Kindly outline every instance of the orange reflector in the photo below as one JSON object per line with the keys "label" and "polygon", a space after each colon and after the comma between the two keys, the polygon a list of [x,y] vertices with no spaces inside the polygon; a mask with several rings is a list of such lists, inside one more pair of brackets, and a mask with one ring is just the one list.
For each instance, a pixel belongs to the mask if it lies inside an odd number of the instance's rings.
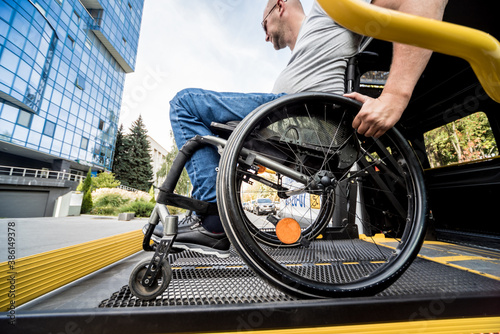
{"label": "orange reflector", "polygon": [[266,172],[266,167],[262,166],[263,165],[258,165],[259,169],[258,168],[257,174],[261,174],[265,172]]}
{"label": "orange reflector", "polygon": [[291,218],[283,218],[277,223],[276,228],[276,235],[280,241],[286,244],[292,244],[296,242],[300,239],[301,233],[301,229],[299,223],[295,220]]}

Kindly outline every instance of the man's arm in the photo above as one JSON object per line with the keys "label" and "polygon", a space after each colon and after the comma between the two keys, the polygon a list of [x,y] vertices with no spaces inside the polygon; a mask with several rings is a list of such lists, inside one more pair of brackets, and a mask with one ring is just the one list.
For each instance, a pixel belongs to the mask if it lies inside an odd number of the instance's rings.
{"label": "man's arm", "polygon": [[[354,120],[352,125],[359,133],[368,137],[379,137],[396,124],[407,106],[415,86],[430,58],[432,51],[394,42],[393,51],[393,57],[388,79],[380,96],[376,99],[357,93],[352,93],[344,95],[364,103],[362,108]],[[442,20],[443,15],[447,0],[373,0],[372,4],[386,8],[400,11],[419,16]]]}

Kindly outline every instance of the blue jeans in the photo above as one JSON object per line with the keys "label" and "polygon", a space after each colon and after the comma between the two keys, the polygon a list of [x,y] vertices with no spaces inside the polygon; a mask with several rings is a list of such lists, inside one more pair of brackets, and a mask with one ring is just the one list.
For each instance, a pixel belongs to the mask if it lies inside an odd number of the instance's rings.
{"label": "blue jeans", "polygon": [[[210,126],[211,122],[225,123],[229,121],[241,120],[257,107],[276,99],[285,94],[255,93],[222,93],[198,89],[185,89],[176,94],[170,104],[170,119],[176,143],[179,149],[190,139],[196,135],[214,135]],[[193,187],[192,197],[207,202],[216,202],[216,182],[217,174],[216,169],[219,164],[220,157],[215,147],[208,145],[198,150],[185,165]]]}

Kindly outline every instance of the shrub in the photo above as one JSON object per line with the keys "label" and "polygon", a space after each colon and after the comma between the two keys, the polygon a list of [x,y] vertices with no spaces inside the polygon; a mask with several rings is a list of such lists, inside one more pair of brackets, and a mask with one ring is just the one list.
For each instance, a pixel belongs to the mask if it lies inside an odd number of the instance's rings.
{"label": "shrub", "polygon": [[184,209],[172,206],[167,206],[168,209],[170,214],[173,215],[177,215],[185,212],[186,210]]}
{"label": "shrub", "polygon": [[92,198],[94,206],[90,212],[91,214],[102,215],[117,215],[121,212],[134,212],[136,217],[149,217],[155,205],[155,203],[150,202],[151,196],[145,192],[133,192],[116,188],[101,188],[93,191],[92,194]]}
{"label": "shrub", "polygon": [[122,189],[116,188],[101,188],[93,191],[92,194],[93,200],[96,201],[102,196],[110,194],[116,194],[120,196],[125,199],[134,201],[137,200],[141,200],[148,201],[150,200],[150,196],[148,193],[140,191],[136,192],[133,192]]}
{"label": "shrub", "polygon": [[137,200],[137,201],[132,202],[120,208],[120,212],[134,212],[136,217],[148,217],[152,214],[151,213],[154,208],[155,204],[150,202],[141,200]]}
{"label": "shrub", "polygon": [[87,175],[85,179],[81,188],[81,191],[84,193],[88,191],[91,191],[92,185],[92,178],[91,169],[89,168]]}
{"label": "shrub", "polygon": [[100,196],[96,196],[94,200],[94,207],[110,207],[117,208],[129,202],[131,200],[123,197],[119,194],[115,193],[107,193],[109,194],[104,194]]}
{"label": "shrub", "polygon": [[105,172],[100,172],[96,177],[92,177],[92,185],[94,189],[103,188],[115,188],[119,186],[120,185],[120,181],[116,180],[114,175],[113,173]]}
{"label": "shrub", "polygon": [[83,196],[82,204],[81,209],[81,213],[85,214],[91,211],[93,205],[91,193],[90,191],[86,191]]}
{"label": "shrub", "polygon": [[101,215],[114,216],[118,215],[119,211],[119,208],[109,206],[105,206],[103,207],[94,207],[90,212],[90,214],[97,215]]}
{"label": "shrub", "polygon": [[149,189],[149,194],[151,197],[150,202],[157,204],[156,203],[156,202],[154,190],[154,186],[151,186],[150,191]]}
{"label": "shrub", "polygon": [[81,209],[81,213],[85,214],[86,213],[87,213],[92,209],[93,205],[91,193],[91,169],[89,168],[86,179],[85,180],[82,186],[83,197]]}

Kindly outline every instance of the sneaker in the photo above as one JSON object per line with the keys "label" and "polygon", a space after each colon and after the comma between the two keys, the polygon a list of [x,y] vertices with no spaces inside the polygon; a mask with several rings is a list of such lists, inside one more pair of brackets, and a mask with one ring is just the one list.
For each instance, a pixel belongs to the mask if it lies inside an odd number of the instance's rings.
{"label": "sneaker", "polygon": [[[189,229],[193,225],[199,223],[201,220],[198,216],[194,215],[190,215],[183,218],[183,219],[178,222],[178,232],[183,231],[181,230]],[[161,222],[159,222],[155,227],[155,228],[151,237],[155,244],[159,244],[160,241],[163,236],[163,226]],[[149,226],[149,222],[142,228],[143,234],[146,234],[147,230]]]}
{"label": "sneaker", "polygon": [[187,228],[179,229],[178,234],[172,247],[174,248],[187,250],[208,255],[214,255],[220,258],[226,258],[230,256],[230,243],[225,233],[214,233],[207,231],[199,222]]}
{"label": "sneaker", "polygon": [[199,216],[192,214],[187,216],[186,216],[178,222],[179,229],[185,227],[189,227],[197,223],[199,223],[201,222],[201,218]]}

